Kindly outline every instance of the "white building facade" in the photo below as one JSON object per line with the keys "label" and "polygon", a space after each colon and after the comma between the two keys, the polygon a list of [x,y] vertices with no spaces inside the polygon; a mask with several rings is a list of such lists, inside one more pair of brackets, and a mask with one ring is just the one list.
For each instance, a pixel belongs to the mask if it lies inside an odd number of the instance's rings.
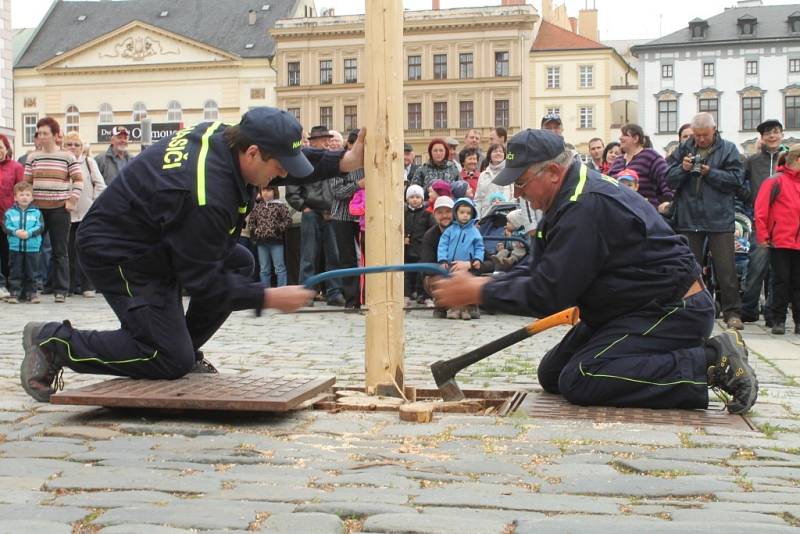
{"label": "white building facade", "polygon": [[731,8],[707,20],[693,19],[685,29],[633,48],[639,59],[639,117],[645,132],[650,135],[655,149],[669,153],[677,143],[679,127],[701,111],[712,112],[723,137],[737,144],[741,151],[749,154],[755,151],[758,135],[756,126],[766,119],[779,119],[784,125],[787,138],[800,137],[800,5],[762,6],[757,2],[740,2],[741,7]]}

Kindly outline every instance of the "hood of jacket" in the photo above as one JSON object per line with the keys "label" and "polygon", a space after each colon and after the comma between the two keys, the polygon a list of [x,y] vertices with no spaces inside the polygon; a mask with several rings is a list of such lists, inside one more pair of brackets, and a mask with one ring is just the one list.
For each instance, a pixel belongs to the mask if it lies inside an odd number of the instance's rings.
{"label": "hood of jacket", "polygon": [[[466,227],[474,226],[477,220],[478,213],[475,205],[473,201],[467,197],[463,197],[458,199],[454,202],[453,211],[453,224],[458,224],[459,226]],[[457,216],[458,207],[463,205],[467,205],[471,208],[472,214],[470,219],[466,224],[462,224],[458,221]]]}

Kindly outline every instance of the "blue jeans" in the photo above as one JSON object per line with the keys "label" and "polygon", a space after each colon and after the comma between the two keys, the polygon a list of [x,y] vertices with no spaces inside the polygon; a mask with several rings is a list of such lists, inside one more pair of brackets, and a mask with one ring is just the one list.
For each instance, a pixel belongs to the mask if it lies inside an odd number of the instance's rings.
{"label": "blue jeans", "polygon": [[257,246],[260,269],[260,281],[269,287],[271,284],[271,275],[273,266],[277,279],[277,287],[281,287],[287,285],[287,271],[284,259],[284,243],[259,243]]}
{"label": "blue jeans", "polygon": [[766,247],[758,246],[755,241],[755,230],[751,235],[751,245],[746,279],[742,296],[742,315],[749,318],[758,318],[760,313],[759,306],[760,298],[764,282],[768,274],[770,266],[769,261],[769,249]]}
{"label": "blue jeans", "polygon": [[[339,262],[335,235],[332,225],[322,217],[322,215],[314,211],[302,212],[301,225],[301,249],[299,283],[303,284],[306,279],[316,274],[316,268],[317,260],[320,250],[324,251],[325,271],[336,269]],[[326,282],[325,294],[327,301],[342,293],[340,280],[336,279]]]}

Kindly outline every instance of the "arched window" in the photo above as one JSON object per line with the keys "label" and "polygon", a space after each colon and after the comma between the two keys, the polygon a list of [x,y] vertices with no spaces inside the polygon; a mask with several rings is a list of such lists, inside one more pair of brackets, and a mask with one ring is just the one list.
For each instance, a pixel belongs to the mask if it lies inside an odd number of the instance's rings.
{"label": "arched window", "polygon": [[71,105],[67,107],[65,117],[65,132],[68,133],[72,131],[78,132],[79,130],[80,114],[78,109],[75,105]]}
{"label": "arched window", "polygon": [[141,120],[147,118],[147,107],[143,102],[140,101],[133,104],[132,122],[141,122]]}
{"label": "arched window", "polygon": [[177,101],[173,100],[168,102],[167,109],[167,122],[182,122],[182,109],[180,103]]}
{"label": "arched window", "polygon": [[112,106],[108,103],[103,103],[100,105],[99,112],[98,123],[102,125],[109,124],[113,124],[113,111]]}
{"label": "arched window", "polygon": [[218,120],[219,116],[219,108],[217,103],[214,99],[209,99],[204,102],[204,112],[203,121],[214,121]]}

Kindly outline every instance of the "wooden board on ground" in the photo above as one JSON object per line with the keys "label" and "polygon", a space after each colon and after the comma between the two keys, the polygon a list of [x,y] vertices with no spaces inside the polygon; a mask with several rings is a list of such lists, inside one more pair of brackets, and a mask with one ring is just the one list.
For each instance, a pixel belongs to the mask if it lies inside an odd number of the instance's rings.
{"label": "wooden board on ground", "polygon": [[51,404],[87,405],[113,407],[231,411],[268,412],[284,412],[298,408],[303,402],[330,388],[335,382],[335,377],[330,376],[318,378],[270,377],[252,375],[214,374],[190,374],[176,380],[141,380],[126,378],[115,378],[78,389],[61,391],[51,396]]}

